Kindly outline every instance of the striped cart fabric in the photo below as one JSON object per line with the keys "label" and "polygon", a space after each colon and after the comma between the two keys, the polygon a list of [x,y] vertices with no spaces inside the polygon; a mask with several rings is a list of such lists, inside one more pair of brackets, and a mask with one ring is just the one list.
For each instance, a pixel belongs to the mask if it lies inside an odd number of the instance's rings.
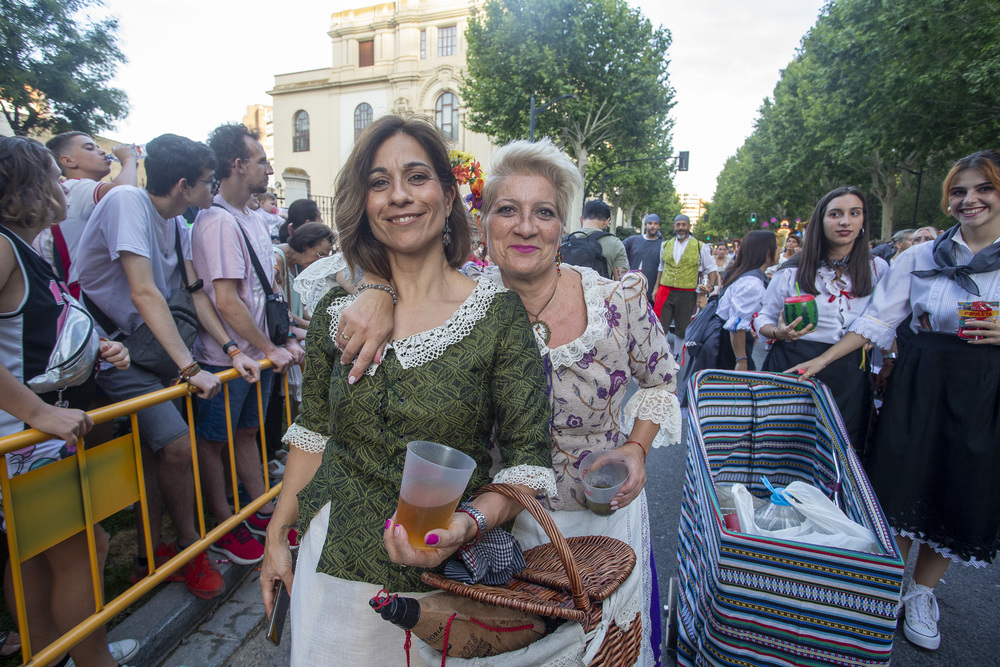
{"label": "striped cart fabric", "polygon": [[[775,374],[708,370],[695,375],[688,389],[691,410],[688,456],[679,532],[678,662],[683,665],[797,666],[828,665],[889,665],[904,567],[882,511],[854,453],[831,394],[823,384]],[[742,482],[756,497],[770,496],[760,481],[763,474],[777,487],[801,480],[824,490],[850,518],[874,531],[881,553],[866,553],[745,534],[725,528],[714,484]]]}

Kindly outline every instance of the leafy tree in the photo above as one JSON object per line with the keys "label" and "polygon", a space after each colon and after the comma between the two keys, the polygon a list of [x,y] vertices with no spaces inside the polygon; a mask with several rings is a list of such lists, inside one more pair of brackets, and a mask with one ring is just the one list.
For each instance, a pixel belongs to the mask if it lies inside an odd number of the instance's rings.
{"label": "leafy tree", "polygon": [[571,152],[585,177],[590,156],[600,157],[605,165],[616,161],[607,157],[611,151],[636,157],[660,142],[670,127],[668,114],[673,104],[673,90],[668,86],[665,54],[672,40],[666,29],[654,29],[649,20],[622,0],[489,0],[469,23],[467,71],[461,93],[469,111],[466,122],[470,130],[486,134],[499,143],[528,136],[530,121],[530,94],[536,94],[536,104],[543,104],[567,94],[576,94],[536,117],[536,135],[548,135]]}
{"label": "leafy tree", "polygon": [[85,19],[85,11],[101,4],[100,0],[0,0],[0,106],[15,134],[24,135],[42,130],[63,131],[71,128],[91,132],[112,127],[115,121],[124,117],[128,111],[127,97],[123,91],[106,85],[125,58],[117,44],[118,19],[109,18],[95,22]]}
{"label": "leafy tree", "polygon": [[994,144],[1000,132],[1000,44],[995,36],[1000,28],[1000,14],[992,0],[911,0],[902,4],[883,0],[833,0],[804,39],[795,60],[784,71],[771,99],[762,106],[755,131],[720,175],[715,201],[720,215],[731,217],[737,208],[748,205],[760,206],[759,214],[785,210],[787,217],[808,217],[814,202],[828,190],[843,184],[857,184],[875,195],[871,208],[882,213],[881,238],[890,236],[895,223],[908,227],[912,220],[915,174],[924,173],[920,212],[936,188],[927,177],[942,170],[958,156]]}
{"label": "leafy tree", "polygon": [[[592,157],[588,170],[594,173],[589,184],[588,195],[595,195],[604,187],[605,199],[614,210],[622,209],[625,225],[631,225],[636,211],[641,219],[646,213],[655,212],[662,216],[675,209],[679,212],[680,202],[673,184],[673,175],[677,165],[670,159],[671,151],[665,131],[658,142],[651,144],[646,151],[639,153],[618,150],[616,146],[610,146],[599,155]],[[660,159],[665,156],[669,159]]]}

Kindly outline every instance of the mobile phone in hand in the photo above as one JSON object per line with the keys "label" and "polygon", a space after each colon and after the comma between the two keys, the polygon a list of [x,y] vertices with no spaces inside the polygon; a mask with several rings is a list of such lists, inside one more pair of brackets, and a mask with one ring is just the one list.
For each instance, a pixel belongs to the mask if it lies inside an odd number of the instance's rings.
{"label": "mobile phone in hand", "polygon": [[284,582],[279,580],[278,584],[275,591],[275,600],[273,609],[267,627],[267,637],[275,646],[280,645],[281,636],[286,619],[290,603],[290,597],[286,589]]}

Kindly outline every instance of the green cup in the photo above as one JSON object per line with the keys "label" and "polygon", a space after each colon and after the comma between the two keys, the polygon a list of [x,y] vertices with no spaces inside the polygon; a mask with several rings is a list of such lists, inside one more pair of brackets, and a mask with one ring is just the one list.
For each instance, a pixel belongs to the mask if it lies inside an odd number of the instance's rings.
{"label": "green cup", "polygon": [[795,331],[799,331],[811,324],[818,325],[818,314],[816,302],[814,296],[809,294],[794,296],[784,299],[783,314],[786,325],[790,325],[795,319],[801,317],[802,321],[795,327]]}

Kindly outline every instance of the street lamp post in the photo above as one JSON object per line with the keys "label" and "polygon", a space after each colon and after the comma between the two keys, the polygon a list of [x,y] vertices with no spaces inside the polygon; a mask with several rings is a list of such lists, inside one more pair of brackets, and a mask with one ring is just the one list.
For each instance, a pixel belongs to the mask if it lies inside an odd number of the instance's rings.
{"label": "street lamp post", "polygon": [[904,168],[904,170],[917,177],[917,181],[914,206],[912,216],[911,228],[916,229],[919,200],[922,180],[923,166],[919,171],[915,171]]}
{"label": "street lamp post", "polygon": [[679,161],[679,171],[687,171],[689,158],[689,151],[681,151],[675,156],[662,156],[624,160],[612,163],[603,168],[591,177],[589,184],[584,188],[584,199],[586,199],[586,195],[590,190],[590,185],[594,183],[598,177],[602,177],[602,182],[601,199],[603,200],[604,196],[606,181],[605,171],[617,165],[635,162],[666,160],[673,160],[675,159]]}
{"label": "street lamp post", "polygon": [[577,98],[578,94],[569,94],[563,95],[537,109],[535,107],[535,96],[533,92],[530,97],[530,111],[529,134],[529,141],[533,142],[535,123],[535,117],[560,100],[567,98]]}

